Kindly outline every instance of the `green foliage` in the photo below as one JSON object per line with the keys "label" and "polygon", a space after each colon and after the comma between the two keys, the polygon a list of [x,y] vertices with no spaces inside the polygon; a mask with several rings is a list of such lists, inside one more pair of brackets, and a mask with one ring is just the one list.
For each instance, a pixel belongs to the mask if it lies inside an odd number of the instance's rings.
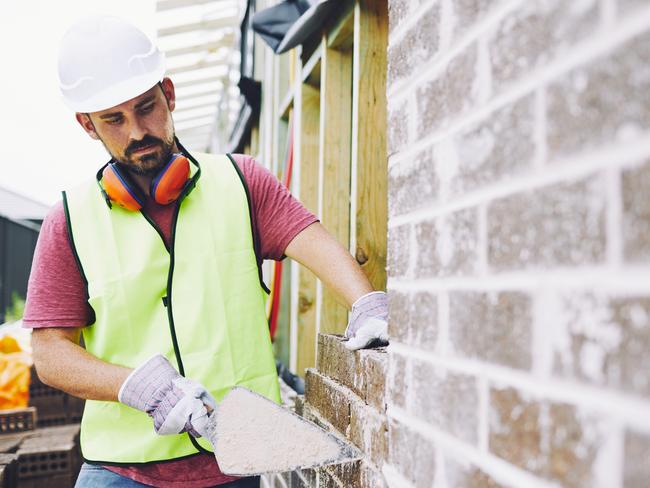
{"label": "green foliage", "polygon": [[25,305],[25,299],[16,292],[12,292],[12,303],[7,309],[5,313],[5,323],[13,322],[21,319],[23,316]]}

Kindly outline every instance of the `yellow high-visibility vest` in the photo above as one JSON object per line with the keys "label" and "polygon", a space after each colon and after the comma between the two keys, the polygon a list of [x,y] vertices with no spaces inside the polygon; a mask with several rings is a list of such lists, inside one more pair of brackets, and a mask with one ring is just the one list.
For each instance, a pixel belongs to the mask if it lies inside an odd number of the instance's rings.
{"label": "yellow high-visibility vest", "polygon": [[[185,376],[201,383],[219,401],[234,385],[242,385],[279,403],[279,386],[265,312],[266,295],[257,264],[253,242],[247,189],[239,169],[229,156],[196,155],[200,166],[200,179],[195,167],[191,184],[182,196],[173,220],[171,246],[167,249],[160,233],[144,213],[128,211],[116,206],[110,210],[94,181],[64,193],[64,206],[74,252],[88,286],[89,302],[95,313],[95,322],[82,330],[86,349],[95,356],[110,363],[135,368],[157,353],[161,353]],[[154,432],[152,421],[147,414],[117,402],[87,401],[81,424],[81,447],[84,458],[90,462],[135,464],[182,458],[199,452],[196,444],[209,451],[213,448],[206,439],[191,439],[189,434],[161,436]]]}

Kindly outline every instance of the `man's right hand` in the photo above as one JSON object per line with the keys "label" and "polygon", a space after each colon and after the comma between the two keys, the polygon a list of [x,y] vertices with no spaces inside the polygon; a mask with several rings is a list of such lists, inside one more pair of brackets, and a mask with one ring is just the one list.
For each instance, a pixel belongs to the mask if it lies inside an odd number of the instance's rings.
{"label": "man's right hand", "polygon": [[216,402],[210,393],[200,384],[192,380],[182,377],[173,367],[166,358],[161,355],[156,355],[134,370],[126,379],[120,389],[118,396],[120,402],[147,413],[153,418],[155,432],[162,435],[188,432],[195,437],[204,436],[206,432],[206,425],[210,412],[216,408]]}

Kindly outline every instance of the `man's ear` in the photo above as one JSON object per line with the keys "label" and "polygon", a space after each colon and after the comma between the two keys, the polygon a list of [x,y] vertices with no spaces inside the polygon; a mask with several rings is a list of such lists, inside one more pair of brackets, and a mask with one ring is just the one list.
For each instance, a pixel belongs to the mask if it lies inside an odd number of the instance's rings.
{"label": "man's ear", "polygon": [[169,110],[172,111],[175,109],[175,88],[172,81],[169,77],[165,77],[160,83],[161,88],[165,97],[166,98]]}
{"label": "man's ear", "polygon": [[75,116],[77,121],[91,138],[98,140],[100,139],[97,133],[94,125],[91,119],[89,114],[83,113],[76,113]]}

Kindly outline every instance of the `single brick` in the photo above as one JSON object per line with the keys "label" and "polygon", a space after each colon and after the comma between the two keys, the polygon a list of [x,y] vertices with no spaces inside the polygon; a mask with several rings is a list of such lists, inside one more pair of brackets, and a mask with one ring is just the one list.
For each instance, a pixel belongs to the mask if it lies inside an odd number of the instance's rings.
{"label": "single brick", "polygon": [[563,183],[507,197],[491,203],[488,208],[488,262],[494,270],[508,270],[537,267],[546,268],[562,266],[593,264],[603,262],[606,254],[606,239],[605,220],[606,194],[602,178],[596,177],[576,183]]}
{"label": "single brick", "polygon": [[475,103],[476,97],[475,89],[477,50],[476,45],[471,45],[455,58],[450,63],[441,73],[439,77],[418,88],[416,94],[418,102],[418,136],[423,137],[440,128],[448,121],[461,115]]}
{"label": "single brick", "polygon": [[609,297],[593,293],[563,293],[557,299],[558,316],[553,318],[556,333],[554,338],[555,364],[556,374],[575,378],[601,386],[619,389],[646,397],[650,394],[650,357],[647,353],[650,348],[650,297]]}
{"label": "single brick", "polygon": [[389,88],[393,84],[410,77],[415,71],[431,60],[438,51],[439,43],[440,4],[435,4],[420,17],[415,25],[409,29],[401,39],[395,43],[390,42],[388,50],[388,61],[387,84]]}
{"label": "single brick", "polygon": [[339,486],[347,488],[361,488],[360,482],[361,462],[357,461],[344,463],[327,466],[318,472],[327,472],[332,478],[338,482]]}
{"label": "single brick", "polygon": [[463,441],[476,445],[478,428],[478,390],[475,378],[467,375],[449,372],[425,362],[412,359],[412,380],[410,388],[417,392],[407,406],[407,410],[417,417]]}
{"label": "single brick", "polygon": [[424,150],[415,157],[390,166],[388,177],[388,196],[389,216],[393,217],[407,213],[413,210],[434,203],[439,192],[439,183],[437,179],[431,149]]}
{"label": "single brick", "polygon": [[401,474],[405,478],[411,481],[416,488],[431,488],[434,478],[436,466],[435,461],[435,451],[433,443],[417,432],[392,419],[389,423],[389,461]]}
{"label": "single brick", "polygon": [[395,342],[408,344],[412,343],[411,336],[412,330],[411,323],[410,294],[394,290],[388,290],[389,316],[388,332],[391,342]]}
{"label": "single brick", "polygon": [[523,3],[518,11],[506,17],[496,29],[490,43],[490,53],[494,84],[497,90],[509,82],[529,73],[538,67],[560,56],[578,41],[585,38],[597,29],[599,20],[598,0],[589,0],[577,2],[568,2],[564,0],[532,0]]}
{"label": "single brick", "polygon": [[408,124],[409,115],[407,103],[403,103],[400,107],[395,107],[389,102],[388,109],[388,155],[389,157],[399,152],[409,141],[409,135]]}
{"label": "single brick", "polygon": [[359,356],[346,348],[340,336],[325,334],[319,334],[318,338],[317,361],[317,368],[319,373],[333,379],[351,389],[359,396],[365,397],[365,389],[364,378],[358,376],[359,368]]}
{"label": "single brick", "polygon": [[634,432],[626,432],[625,438],[624,465],[624,488],[646,488],[650,479],[650,463],[647,462],[650,458],[650,436]]}
{"label": "single brick", "polygon": [[496,7],[505,2],[502,0],[455,0],[452,3],[454,15],[456,22],[454,32],[454,38],[459,39],[466,30],[470,28],[480,20],[484,18]]}
{"label": "single brick", "polygon": [[414,251],[410,250],[411,232],[411,228],[408,224],[388,229],[388,251],[387,262],[388,260],[387,271],[390,278],[409,277],[409,254]]}
{"label": "single brick", "polygon": [[409,0],[392,0],[388,2],[389,22],[389,31],[392,31],[400,22],[406,18],[409,13],[410,7],[413,3]]}
{"label": "single brick", "polygon": [[622,176],[623,210],[623,224],[622,234],[624,242],[624,255],[626,261],[636,263],[647,263],[650,259],[650,199],[648,199],[648,188],[650,188],[650,162],[642,166],[625,171]]}
{"label": "single brick", "polygon": [[386,416],[380,414],[370,407],[360,402],[352,402],[350,414],[350,427],[349,438],[368,458],[376,467],[381,467],[388,457],[388,445],[387,422]]}
{"label": "single brick", "polygon": [[386,380],[388,365],[388,355],[384,349],[371,349],[369,350],[362,350],[356,353],[359,359],[357,368],[356,377],[361,379],[361,383],[363,389],[361,398],[369,405],[373,407],[382,414],[386,409]]}
{"label": "single brick", "polygon": [[476,272],[478,256],[478,213],[476,208],[468,208],[432,220],[418,223],[415,229],[416,237],[419,247],[415,275],[420,278],[452,276],[457,275],[470,275]]}
{"label": "single brick", "polygon": [[548,479],[559,482],[564,486],[593,486],[593,466],[597,456],[598,447],[602,441],[597,422],[582,412],[577,412],[574,406],[551,403],[536,399],[525,399],[518,392],[511,388],[503,389],[492,388],[490,392],[489,417],[489,448],[492,453],[521,468]]}
{"label": "single brick", "polygon": [[532,329],[531,299],[526,294],[515,292],[493,292],[487,293],[458,291],[449,293],[450,327],[449,335],[455,351],[460,355],[520,369],[531,369]]}
{"label": "single brick", "polygon": [[480,468],[471,465],[467,462],[445,459],[446,486],[451,487],[476,488],[502,488],[502,485],[496,482],[492,477],[480,470]]}
{"label": "single brick", "polygon": [[646,33],[628,42],[612,54],[573,71],[550,86],[548,90],[548,147],[551,160],[565,155],[583,151],[591,147],[598,147],[618,139],[623,140],[650,128],[650,99],[647,95],[650,90],[650,74],[643,67],[650,65],[650,33]]}
{"label": "single brick", "polygon": [[617,9],[619,14],[623,15],[635,12],[637,10],[643,7],[648,7],[648,3],[647,0],[618,0],[618,5]]}
{"label": "single brick", "polygon": [[349,425],[350,415],[350,398],[349,393],[333,381],[328,379],[312,369],[308,369],[306,376],[306,400],[318,413],[322,417],[330,423],[337,430],[342,433],[345,433]]}
{"label": "single brick", "polygon": [[[453,175],[450,181],[450,194],[457,195],[469,192],[520,174],[532,168],[535,153],[534,96],[528,96],[491,114],[487,119],[480,122],[453,137],[453,143],[457,157],[457,168],[444,170]],[[449,161],[439,161],[438,165],[449,164]]]}
{"label": "single brick", "polygon": [[403,409],[406,409],[407,397],[407,385],[411,384],[410,375],[410,361],[406,356],[402,356],[396,353],[389,354],[389,362],[387,380],[387,396],[386,400],[389,405],[393,405]]}
{"label": "single brick", "polygon": [[430,292],[402,293],[391,289],[388,294],[390,315],[389,322],[389,334],[392,341],[399,342],[432,351],[435,347],[438,333],[437,296]]}

